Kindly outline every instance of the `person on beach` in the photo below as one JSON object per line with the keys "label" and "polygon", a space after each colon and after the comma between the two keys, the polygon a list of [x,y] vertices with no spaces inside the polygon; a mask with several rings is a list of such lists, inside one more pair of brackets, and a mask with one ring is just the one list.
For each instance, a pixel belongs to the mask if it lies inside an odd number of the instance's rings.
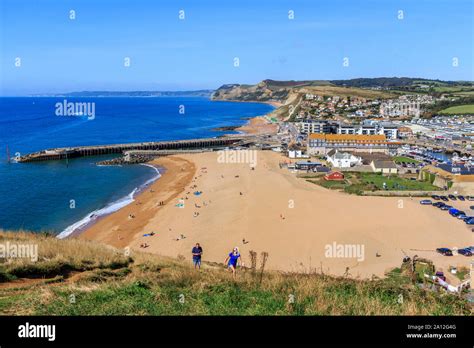
{"label": "person on beach", "polygon": [[232,271],[234,280],[236,277],[236,271],[237,267],[240,258],[240,262],[242,266],[243,265],[241,255],[240,255],[238,247],[234,247],[233,251],[229,254],[224,263],[227,264],[227,268]]}
{"label": "person on beach", "polygon": [[196,243],[195,247],[193,247],[192,252],[193,258],[193,262],[195,269],[200,269],[201,263],[201,259],[203,251],[203,250],[199,243]]}

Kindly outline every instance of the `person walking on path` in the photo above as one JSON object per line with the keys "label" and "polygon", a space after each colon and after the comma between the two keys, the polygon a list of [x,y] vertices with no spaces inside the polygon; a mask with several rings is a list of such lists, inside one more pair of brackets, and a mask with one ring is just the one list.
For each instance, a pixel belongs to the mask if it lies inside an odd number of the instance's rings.
{"label": "person walking on path", "polygon": [[[241,255],[240,255],[238,247],[234,247],[233,251],[228,255],[224,263],[227,264],[227,268],[232,271],[234,280],[236,277],[236,270],[239,263],[243,266]],[[239,261],[240,258],[240,263]]]}

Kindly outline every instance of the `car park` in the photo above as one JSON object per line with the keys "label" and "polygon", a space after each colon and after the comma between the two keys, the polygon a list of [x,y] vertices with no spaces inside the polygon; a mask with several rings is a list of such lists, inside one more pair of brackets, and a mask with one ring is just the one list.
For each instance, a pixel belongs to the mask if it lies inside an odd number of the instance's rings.
{"label": "car park", "polygon": [[451,250],[447,248],[437,248],[436,251],[437,252],[445,256],[451,256],[453,255]]}
{"label": "car park", "polygon": [[420,204],[425,205],[432,205],[432,201],[430,200],[422,200],[421,199]]}

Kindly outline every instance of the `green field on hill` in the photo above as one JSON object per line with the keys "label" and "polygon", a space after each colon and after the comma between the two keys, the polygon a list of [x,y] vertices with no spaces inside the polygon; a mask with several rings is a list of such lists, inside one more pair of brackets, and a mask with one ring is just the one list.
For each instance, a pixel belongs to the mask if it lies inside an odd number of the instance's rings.
{"label": "green field on hill", "polygon": [[474,104],[470,104],[468,105],[462,105],[450,107],[440,111],[439,113],[442,114],[453,114],[451,115],[460,114],[474,114]]}

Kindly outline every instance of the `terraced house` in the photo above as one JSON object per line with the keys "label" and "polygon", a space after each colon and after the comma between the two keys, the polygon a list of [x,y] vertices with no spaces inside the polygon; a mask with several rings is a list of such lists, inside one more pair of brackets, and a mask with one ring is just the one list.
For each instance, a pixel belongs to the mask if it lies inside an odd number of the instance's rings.
{"label": "terraced house", "polygon": [[388,141],[385,135],[367,135],[345,134],[321,134],[313,133],[308,136],[307,149],[308,154],[313,155],[327,155],[332,150],[346,151],[371,153],[374,152],[381,152],[387,154],[395,154],[397,149],[401,143]]}

